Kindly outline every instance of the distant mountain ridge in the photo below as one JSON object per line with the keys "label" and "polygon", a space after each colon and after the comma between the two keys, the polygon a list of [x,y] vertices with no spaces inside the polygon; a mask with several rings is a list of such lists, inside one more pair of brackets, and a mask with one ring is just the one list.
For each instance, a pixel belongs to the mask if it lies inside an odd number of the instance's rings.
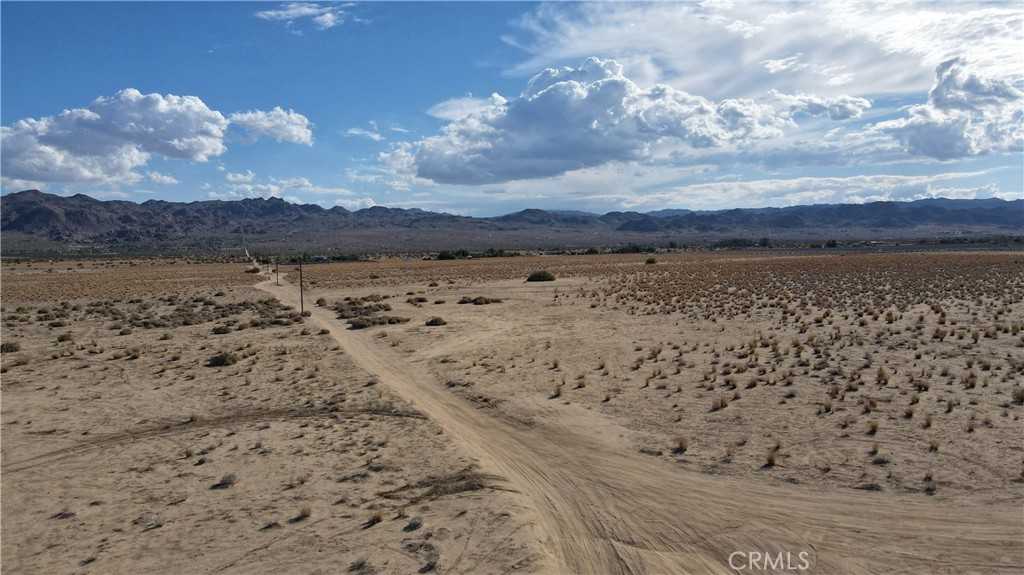
{"label": "distant mountain ridge", "polygon": [[417,247],[406,243],[424,240],[423,249],[433,249],[446,238],[472,244],[475,238],[493,247],[541,247],[563,241],[562,245],[589,245],[652,241],[667,237],[702,238],[779,236],[784,237],[869,237],[873,234],[907,237],[916,231],[925,236],[967,233],[1021,233],[1024,229],[1024,200],[980,199],[929,199],[907,202],[881,202],[704,211],[669,209],[644,213],[628,211],[597,214],[579,211],[528,209],[496,217],[478,218],[425,211],[377,206],[354,211],[308,204],[293,204],[277,198],[183,202],[99,200],[82,194],[67,197],[29,190],[0,197],[0,226],[6,243],[13,239],[20,248],[29,240],[45,241],[50,249],[61,244],[126,249],[175,246],[226,248],[239,243],[242,236],[250,243],[310,241],[321,247],[335,243],[348,249],[357,245],[390,251]]}

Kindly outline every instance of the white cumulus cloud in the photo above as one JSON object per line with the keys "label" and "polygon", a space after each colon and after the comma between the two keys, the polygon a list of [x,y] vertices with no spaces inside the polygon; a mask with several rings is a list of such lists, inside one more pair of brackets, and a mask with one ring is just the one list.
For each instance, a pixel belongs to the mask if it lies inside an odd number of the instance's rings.
{"label": "white cumulus cloud", "polygon": [[312,124],[305,116],[290,109],[286,110],[278,106],[269,111],[255,110],[234,113],[230,115],[230,121],[246,130],[254,137],[268,137],[280,142],[288,142],[309,145],[313,144]]}
{"label": "white cumulus cloud", "polygon": [[5,178],[53,182],[136,182],[142,177],[133,170],[146,164],[153,155],[204,162],[225,152],[224,135],[230,122],[219,112],[211,109],[198,97],[141,93],[130,87],[110,97],[99,97],[86,107],[66,110],[55,116],[22,119],[0,129],[2,141],[2,166]]}
{"label": "white cumulus cloud", "polygon": [[936,69],[936,79],[926,104],[909,107],[906,117],[877,124],[874,129],[891,135],[903,144],[908,152],[943,160],[999,152],[1019,152],[1024,150],[1024,92],[1002,79],[985,77],[973,70],[964,58],[955,58],[940,64]]}
{"label": "white cumulus cloud", "polygon": [[177,179],[170,175],[166,175],[155,171],[151,171],[147,173],[147,178],[151,181],[158,184],[167,185],[171,185],[179,183]]}
{"label": "white cumulus cloud", "polygon": [[323,195],[334,196],[340,199],[350,199],[356,195],[350,190],[343,187],[333,187],[317,185],[308,178],[300,176],[285,178],[259,178],[250,170],[243,173],[227,173],[225,177],[227,182],[226,186],[215,190],[208,190],[207,194],[209,198],[225,200],[252,198],[283,198],[296,204],[300,199],[308,201],[307,194],[316,196]]}
{"label": "white cumulus cloud", "polygon": [[437,135],[409,144],[399,145],[382,158],[390,163],[414,164],[417,177],[447,184],[482,184],[553,176],[573,170],[618,161],[640,161],[652,158],[659,146],[668,145],[697,149],[739,145],[757,140],[781,137],[799,115],[823,116],[836,120],[855,117],[871,105],[866,99],[849,97],[830,98],[772,93],[762,99],[727,99],[716,102],[661,84],[646,90],[625,76],[618,61],[590,58],[578,67],[547,68],[530,79],[520,97],[509,99],[494,94],[485,106],[465,115],[456,115]]}
{"label": "white cumulus cloud", "polygon": [[258,110],[233,114],[229,118],[209,106],[197,96],[152,93],[144,94],[131,87],[112,95],[99,97],[86,107],[67,109],[54,116],[21,119],[8,126],[0,127],[1,164],[5,187],[18,182],[44,183],[49,182],[105,184],[114,183],[132,184],[147,178],[156,183],[177,183],[173,177],[153,172],[144,175],[137,170],[146,166],[154,156],[198,162],[205,162],[226,153],[225,136],[230,125],[235,124],[248,131],[253,137],[266,136],[277,140],[312,144],[311,124],[303,115],[277,107],[268,112]]}
{"label": "white cumulus cloud", "polygon": [[252,171],[248,170],[244,173],[236,173],[228,172],[225,174],[225,178],[228,182],[233,183],[250,183],[255,179],[255,175]]}

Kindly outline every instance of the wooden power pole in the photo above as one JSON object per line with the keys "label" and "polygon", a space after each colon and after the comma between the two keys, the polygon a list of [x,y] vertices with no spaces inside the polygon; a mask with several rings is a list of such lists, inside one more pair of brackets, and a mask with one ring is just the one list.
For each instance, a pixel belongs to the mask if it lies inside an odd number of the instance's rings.
{"label": "wooden power pole", "polygon": [[300,255],[299,264],[300,302],[300,314],[304,314],[304,292],[303,277],[302,258]]}
{"label": "wooden power pole", "polygon": [[274,271],[276,279],[276,285],[278,286],[280,285],[279,278],[279,264],[276,258],[275,257],[274,264]]}

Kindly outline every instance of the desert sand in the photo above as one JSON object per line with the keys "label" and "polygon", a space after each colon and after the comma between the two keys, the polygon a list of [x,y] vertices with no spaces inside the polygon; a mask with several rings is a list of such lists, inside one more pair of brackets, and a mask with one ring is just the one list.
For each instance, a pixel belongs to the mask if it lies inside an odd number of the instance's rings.
{"label": "desert sand", "polygon": [[[18,350],[3,353],[3,555],[10,572],[169,572],[738,573],[1015,573],[1024,568],[1024,331],[1024,258],[1018,253],[971,253],[775,255],[727,252],[644,255],[508,258],[454,262],[389,261],[305,266],[305,317],[299,314],[297,274],[246,274],[241,264],[177,264],[14,266],[4,269],[4,343],[17,342]],[[735,567],[752,552],[807,557],[807,564]],[[552,271],[554,282],[523,282],[530,271]]]}

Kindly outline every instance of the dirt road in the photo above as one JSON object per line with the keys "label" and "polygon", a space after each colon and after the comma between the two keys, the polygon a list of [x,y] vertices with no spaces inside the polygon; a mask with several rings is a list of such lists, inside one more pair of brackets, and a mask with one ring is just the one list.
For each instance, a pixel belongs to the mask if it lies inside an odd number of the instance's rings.
{"label": "dirt road", "polygon": [[[446,390],[440,381],[366,334],[348,331],[329,309],[311,307],[313,323],[329,330],[352,360],[435,421],[460,448],[477,458],[483,470],[503,476],[535,512],[534,522],[546,550],[548,571],[559,573],[627,574],[632,573],[1019,573],[1024,571],[1024,511],[1017,506],[1004,508],[955,506],[923,495],[904,495],[851,491],[823,491],[801,486],[777,486],[765,482],[732,480],[678,469],[663,461],[624,449],[596,433],[583,434],[560,424],[518,425],[480,409]],[[298,306],[298,290],[292,286],[266,281],[257,286],[288,304]],[[766,566],[755,553],[788,560]]]}

